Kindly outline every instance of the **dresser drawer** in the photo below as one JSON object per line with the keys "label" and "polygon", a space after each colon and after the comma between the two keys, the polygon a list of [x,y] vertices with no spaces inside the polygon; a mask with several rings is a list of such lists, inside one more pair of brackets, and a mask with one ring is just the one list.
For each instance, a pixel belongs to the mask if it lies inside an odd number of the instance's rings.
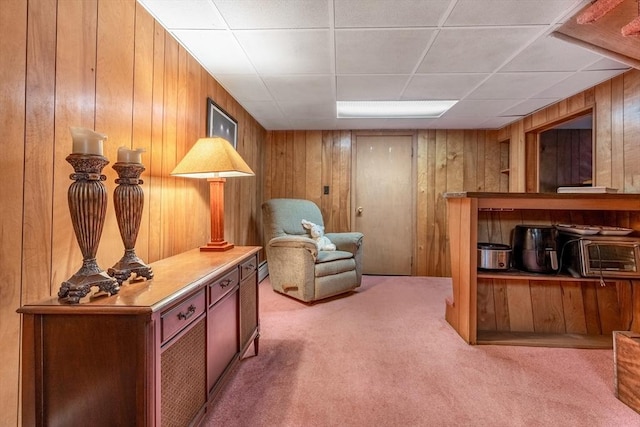
{"label": "dresser drawer", "polygon": [[254,256],[243,262],[240,266],[241,278],[240,280],[243,280],[252,275],[257,269],[257,265],[258,265],[256,256]]}
{"label": "dresser drawer", "polygon": [[209,285],[209,304],[210,306],[214,304],[230,291],[239,283],[239,272],[237,267],[232,270],[220,278]]}
{"label": "dresser drawer", "polygon": [[201,315],[205,311],[206,303],[204,290],[202,290],[165,312],[161,316],[162,343],[175,335],[189,325]]}

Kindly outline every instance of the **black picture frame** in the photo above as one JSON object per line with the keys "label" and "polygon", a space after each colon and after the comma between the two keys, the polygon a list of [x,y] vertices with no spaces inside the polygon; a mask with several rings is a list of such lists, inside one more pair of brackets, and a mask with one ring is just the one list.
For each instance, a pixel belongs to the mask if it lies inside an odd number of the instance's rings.
{"label": "black picture frame", "polygon": [[210,98],[207,98],[207,128],[206,126],[207,137],[211,137],[218,136],[223,138],[230,142],[234,148],[237,148],[237,121],[225,111]]}

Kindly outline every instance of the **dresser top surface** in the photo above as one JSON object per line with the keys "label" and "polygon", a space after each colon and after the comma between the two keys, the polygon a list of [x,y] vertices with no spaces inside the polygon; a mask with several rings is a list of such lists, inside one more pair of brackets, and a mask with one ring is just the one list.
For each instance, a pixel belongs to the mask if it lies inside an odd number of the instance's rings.
{"label": "dresser top surface", "polygon": [[51,311],[60,312],[63,307],[66,314],[94,312],[98,313],[112,311],[138,313],[150,313],[161,309],[205,286],[228,271],[257,253],[261,248],[257,246],[236,247],[227,251],[221,252],[208,252],[197,249],[191,250],[150,264],[153,269],[154,278],[131,283],[127,281],[122,284],[118,293],[111,296],[99,294],[96,288],[92,288],[92,292],[77,304],[70,304],[55,297],[49,298],[24,305],[18,311],[22,313],[43,313]]}

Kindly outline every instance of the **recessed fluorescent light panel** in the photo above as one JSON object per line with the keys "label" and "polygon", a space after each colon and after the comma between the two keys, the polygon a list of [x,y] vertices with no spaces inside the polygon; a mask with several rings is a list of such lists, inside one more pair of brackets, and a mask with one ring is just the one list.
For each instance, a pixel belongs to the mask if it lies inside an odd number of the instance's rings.
{"label": "recessed fluorescent light panel", "polygon": [[457,103],[457,100],[420,100],[418,101],[337,101],[337,118],[438,118],[454,105]]}

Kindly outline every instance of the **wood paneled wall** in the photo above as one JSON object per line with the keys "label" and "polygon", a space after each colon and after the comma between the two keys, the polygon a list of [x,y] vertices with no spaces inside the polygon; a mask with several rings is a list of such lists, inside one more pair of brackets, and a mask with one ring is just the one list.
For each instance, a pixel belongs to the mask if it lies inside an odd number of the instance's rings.
{"label": "wood paneled wall", "polygon": [[539,143],[539,192],[555,192],[559,186],[571,186],[582,185],[587,181],[592,183],[592,129],[551,129],[540,134]]}
{"label": "wood paneled wall", "polygon": [[640,193],[640,70],[634,69],[541,110],[500,130],[498,138],[511,140],[510,150],[510,191],[517,192],[525,191],[525,170],[526,163],[525,146],[527,133],[544,129],[564,119],[593,108],[595,134],[593,150],[593,185],[617,188],[620,192],[631,193]]}
{"label": "wood paneled wall", "polygon": [[[267,132],[134,0],[2,0],[0,7],[0,86],[2,149],[0,173],[0,332],[0,426],[17,425],[19,418],[19,361],[20,317],[15,311],[21,304],[56,294],[62,282],[80,268],[82,259],[72,228],[67,202],[67,194],[73,169],[64,159],[71,151],[70,126],[87,127],[106,134],[105,155],[113,162],[104,169],[109,196],[114,193],[116,174],[112,167],[118,147],[143,148],[145,211],[135,250],[145,261],[152,262],[201,245],[209,239],[208,185],[206,181],[172,178],[169,173],[198,137],[205,136],[206,98],[210,97],[238,121],[238,150],[257,175],[250,178],[228,179],[225,208],[226,239],[238,244],[256,245],[261,243],[260,207],[262,196],[262,149]],[[122,255],[123,249],[110,196],[106,220],[97,258],[102,269],[110,268]]]}
{"label": "wood paneled wall", "polygon": [[[527,135],[546,129],[562,120],[593,108],[595,132],[593,166],[594,185],[613,186],[626,193],[640,192],[640,71],[633,70],[539,111],[497,131],[475,130],[415,130],[418,140],[417,199],[415,246],[417,257],[414,263],[415,275],[446,276],[450,275],[445,204],[441,193],[449,191],[502,191],[525,192],[526,144],[533,140]],[[275,197],[303,197],[315,201],[321,208],[328,230],[342,231],[350,230],[350,197],[344,196],[351,191],[351,145],[353,131],[272,131],[268,133],[265,151],[265,165],[264,200]],[[333,190],[327,197],[322,194],[322,185],[330,185]]]}
{"label": "wood paneled wall", "polygon": [[[501,172],[501,164],[509,147],[497,141],[497,131],[457,130],[415,130],[418,142],[416,187],[417,191],[415,216],[417,233],[414,241],[417,257],[414,263],[415,275],[444,276],[449,275],[449,262],[446,229],[446,205],[441,193],[449,191],[508,191],[508,177]],[[305,198],[314,201],[321,209],[328,231],[351,231],[350,204],[353,131],[269,131],[265,150],[265,165],[264,200],[278,197],[293,198]],[[323,188],[326,184],[331,187],[330,195],[323,195]],[[376,134],[384,135],[385,131],[377,131]]]}
{"label": "wood paneled wall", "polygon": [[[275,198],[297,198],[311,200],[320,207],[327,231],[340,232],[350,230],[351,156],[352,133],[348,131],[274,131],[267,133],[264,160],[264,200]],[[329,186],[329,195],[323,194],[324,186]]]}

